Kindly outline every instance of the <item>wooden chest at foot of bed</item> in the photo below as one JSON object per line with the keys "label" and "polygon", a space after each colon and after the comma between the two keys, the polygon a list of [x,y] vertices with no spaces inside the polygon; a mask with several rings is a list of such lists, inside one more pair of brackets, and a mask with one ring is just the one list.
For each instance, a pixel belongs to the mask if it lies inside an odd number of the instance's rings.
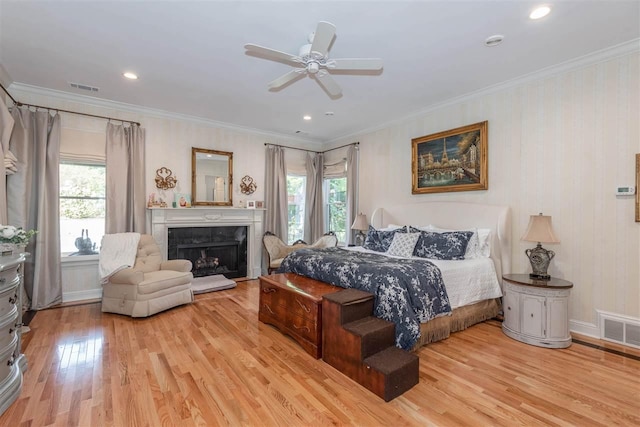
{"label": "wooden chest at foot of bed", "polygon": [[274,326],[284,334],[289,335],[302,346],[305,351],[317,359],[322,358],[322,299],[324,295],[342,290],[340,288],[312,279],[292,273],[284,273],[264,276],[260,276],[259,321]]}

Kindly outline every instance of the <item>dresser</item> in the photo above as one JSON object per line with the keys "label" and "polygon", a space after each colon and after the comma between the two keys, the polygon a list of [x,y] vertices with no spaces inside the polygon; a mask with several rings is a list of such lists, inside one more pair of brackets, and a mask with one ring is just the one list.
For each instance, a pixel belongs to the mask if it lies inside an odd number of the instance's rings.
{"label": "dresser", "polygon": [[260,276],[259,321],[274,326],[283,333],[291,337],[300,344],[307,353],[317,359],[322,357],[322,299],[324,295],[336,292],[343,289],[319,281],[292,273],[284,273]]}
{"label": "dresser", "polygon": [[504,320],[501,328],[507,336],[525,343],[542,347],[557,348],[565,348],[571,346],[571,336],[569,330],[568,301],[573,284],[565,280],[554,278],[547,280],[539,280],[530,278],[528,274],[508,274],[503,276],[503,300]]}
{"label": "dresser", "polygon": [[21,349],[22,303],[22,285],[23,275],[22,271],[25,258],[24,254],[0,257],[0,414],[4,413],[9,406],[18,399],[22,386],[22,377],[27,368],[27,361]]}

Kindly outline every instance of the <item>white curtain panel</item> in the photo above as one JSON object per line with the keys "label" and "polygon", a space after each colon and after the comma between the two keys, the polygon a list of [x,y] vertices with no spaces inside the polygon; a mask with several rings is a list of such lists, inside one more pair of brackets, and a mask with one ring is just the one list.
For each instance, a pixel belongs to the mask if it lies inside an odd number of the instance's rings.
{"label": "white curtain panel", "polygon": [[146,233],[145,159],[145,130],[134,124],[130,126],[118,125],[108,122],[106,136],[106,209],[105,230],[107,234],[126,232],[133,232]]}
{"label": "white curtain panel", "polygon": [[353,244],[355,241],[355,230],[349,230],[354,221],[358,212],[358,182],[359,152],[358,146],[354,144],[349,147],[347,151],[347,203],[347,222],[348,232],[346,233],[347,239],[347,244]]}
{"label": "white curtain panel", "polygon": [[323,188],[324,156],[322,153],[307,153],[306,158],[306,179],[305,212],[304,239],[307,243],[312,244],[324,234],[324,221]]}
{"label": "white curtain panel", "polygon": [[287,241],[288,229],[288,215],[286,167],[285,160],[285,150],[281,147],[268,145],[266,149],[265,208],[266,206],[265,225],[265,231],[269,231],[273,233],[284,241]]}
{"label": "white curtain panel", "polygon": [[53,116],[47,111],[32,112],[26,108],[14,108],[12,114],[15,124],[8,147],[18,160],[16,173],[7,177],[8,223],[26,230],[35,229],[39,232],[31,239],[26,249],[31,255],[24,264],[24,283],[26,294],[31,299],[30,307],[34,310],[40,310],[62,302],[61,270],[60,263],[60,230],[58,202],[59,192],[60,135],[61,131],[60,118],[57,113]]}

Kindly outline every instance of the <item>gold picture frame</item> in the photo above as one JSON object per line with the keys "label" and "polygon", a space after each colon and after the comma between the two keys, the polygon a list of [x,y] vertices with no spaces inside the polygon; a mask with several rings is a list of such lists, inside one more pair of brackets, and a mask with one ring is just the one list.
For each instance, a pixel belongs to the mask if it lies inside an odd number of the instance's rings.
{"label": "gold picture frame", "polygon": [[477,123],[417,138],[412,139],[412,194],[483,190],[488,189],[488,121]]}
{"label": "gold picture frame", "polygon": [[640,188],[640,154],[636,154],[636,179],[635,186],[636,184],[635,207],[635,222],[640,222],[640,192],[639,194]]}

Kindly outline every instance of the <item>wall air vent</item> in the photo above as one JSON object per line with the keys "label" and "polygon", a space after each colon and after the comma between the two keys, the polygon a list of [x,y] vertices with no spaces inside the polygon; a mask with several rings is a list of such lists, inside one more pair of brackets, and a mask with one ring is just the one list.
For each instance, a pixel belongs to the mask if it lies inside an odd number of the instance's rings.
{"label": "wall air vent", "polygon": [[77,83],[69,82],[69,83],[72,88],[79,89],[91,92],[98,92],[100,88],[87,85]]}
{"label": "wall air vent", "polygon": [[640,348],[640,320],[636,318],[598,311],[602,339],[615,342],[632,347]]}

